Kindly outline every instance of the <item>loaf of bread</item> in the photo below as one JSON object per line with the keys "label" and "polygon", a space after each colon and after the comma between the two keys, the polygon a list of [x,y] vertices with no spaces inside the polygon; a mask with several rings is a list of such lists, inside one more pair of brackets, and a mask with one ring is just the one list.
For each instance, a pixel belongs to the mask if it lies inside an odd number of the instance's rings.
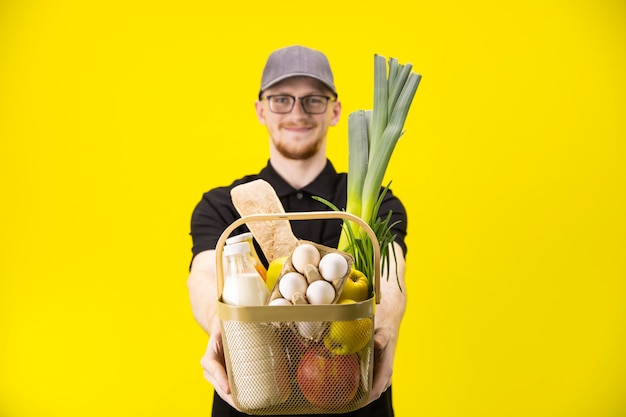
{"label": "loaf of bread", "polygon": [[[231,191],[231,199],[237,211],[242,217],[255,214],[262,214],[285,213],[284,208],[272,186],[264,180],[259,179],[233,187]],[[246,224],[258,243],[266,258],[270,262],[278,257],[289,256],[295,247],[298,241],[293,233],[289,220],[270,220],[266,221],[251,221]]]}

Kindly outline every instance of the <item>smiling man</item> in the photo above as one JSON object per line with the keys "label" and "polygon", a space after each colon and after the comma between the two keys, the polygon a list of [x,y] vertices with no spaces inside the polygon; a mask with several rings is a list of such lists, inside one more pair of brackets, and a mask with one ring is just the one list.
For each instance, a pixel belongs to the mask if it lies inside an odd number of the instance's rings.
{"label": "smiling man", "polygon": [[[255,103],[258,120],[266,126],[269,136],[269,163],[260,173],[243,177],[226,186],[215,188],[205,193],[192,214],[191,233],[193,241],[191,270],[187,281],[194,318],[210,336],[206,352],[201,361],[206,379],[214,386],[213,417],[246,416],[235,409],[226,373],[221,331],[217,311],[215,248],[221,233],[240,216],[231,202],[230,191],[235,186],[259,179],[267,181],[275,190],[286,212],[319,211],[330,209],[311,197],[319,196],[342,208],[346,206],[347,192],[347,174],[336,172],[326,155],[327,135],[329,127],[337,125],[341,115],[341,108],[328,59],[321,52],[301,46],[290,46],[273,52],[267,60],[262,77],[259,98]],[[381,302],[376,308],[374,341],[375,353],[374,378],[370,403],[363,408],[344,415],[355,417],[388,417],[394,415],[390,387],[396,346],[400,325],[406,306],[406,292],[400,291],[395,279],[381,277]],[[378,213],[385,215],[391,210],[397,267],[401,287],[404,288],[406,215],[402,202],[389,191],[385,196]],[[341,230],[341,220],[292,221],[293,234],[298,238],[337,248]],[[247,232],[247,227],[243,226],[232,234]]]}

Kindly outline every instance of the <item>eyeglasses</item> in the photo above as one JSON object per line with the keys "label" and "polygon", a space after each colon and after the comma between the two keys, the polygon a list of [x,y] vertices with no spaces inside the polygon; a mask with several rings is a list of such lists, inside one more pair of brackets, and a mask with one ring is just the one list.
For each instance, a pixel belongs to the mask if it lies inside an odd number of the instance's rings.
{"label": "eyeglasses", "polygon": [[289,113],[293,110],[296,100],[300,100],[300,102],[304,111],[309,114],[321,114],[325,112],[327,108],[328,102],[332,97],[320,95],[311,95],[300,97],[296,97],[289,95],[281,94],[283,95],[272,95],[263,97],[268,100],[270,109],[273,113],[284,114]]}

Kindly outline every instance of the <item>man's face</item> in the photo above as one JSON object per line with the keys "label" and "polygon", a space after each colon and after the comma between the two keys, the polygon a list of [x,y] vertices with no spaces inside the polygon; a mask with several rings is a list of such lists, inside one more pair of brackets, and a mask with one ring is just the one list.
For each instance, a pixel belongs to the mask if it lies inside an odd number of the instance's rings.
{"label": "man's face", "polygon": [[[299,160],[308,159],[324,148],[328,128],[337,124],[341,111],[341,106],[339,102],[334,100],[329,101],[326,111],[321,114],[309,114],[304,111],[301,101],[297,100],[291,112],[282,114],[275,113],[270,110],[268,99],[255,102],[258,120],[266,126],[274,148],[286,158]],[[321,82],[309,77],[291,77],[263,91],[262,97],[284,94],[299,97],[311,95],[334,96]]]}

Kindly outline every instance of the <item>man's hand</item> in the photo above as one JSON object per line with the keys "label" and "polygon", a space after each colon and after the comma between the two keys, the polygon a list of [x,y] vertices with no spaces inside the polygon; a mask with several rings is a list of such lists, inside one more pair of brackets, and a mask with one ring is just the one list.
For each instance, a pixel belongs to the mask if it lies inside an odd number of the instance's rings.
{"label": "man's hand", "polygon": [[221,332],[218,330],[213,332],[209,340],[206,351],[201,360],[201,364],[204,370],[204,376],[212,385],[219,396],[234,407],[229,384],[226,372],[223,346],[222,341]]}
{"label": "man's hand", "polygon": [[[369,398],[370,402],[377,399],[390,387],[397,344],[401,323],[406,307],[406,291],[404,278],[405,272],[405,262],[402,250],[397,243],[392,243],[395,245],[396,259],[390,259],[392,263],[389,270],[393,271],[394,277],[382,276],[380,280],[381,292],[381,302],[376,306],[374,341],[374,364],[372,390]],[[398,276],[394,276],[397,266]],[[397,279],[400,283],[400,289]]]}
{"label": "man's hand", "polygon": [[390,332],[386,329],[376,329],[374,336],[374,364],[372,389],[368,403],[377,399],[390,387],[393,370],[393,365],[395,350],[394,342],[390,340],[392,336]]}

